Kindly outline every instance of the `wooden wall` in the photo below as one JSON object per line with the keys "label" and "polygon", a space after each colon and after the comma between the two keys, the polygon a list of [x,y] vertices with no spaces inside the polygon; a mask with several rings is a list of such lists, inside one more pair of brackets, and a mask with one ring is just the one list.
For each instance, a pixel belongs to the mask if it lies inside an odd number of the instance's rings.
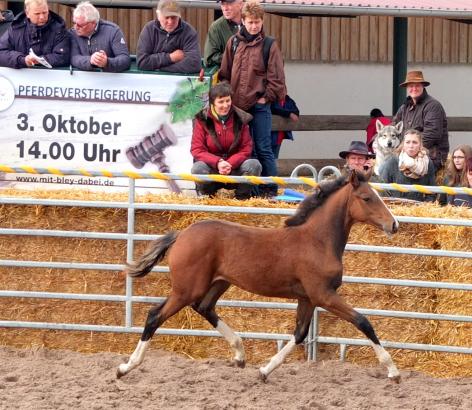
{"label": "wooden wall", "polygon": [[[349,61],[358,62],[387,63],[392,62],[393,46],[393,18],[380,16],[363,16],[352,18],[316,17],[288,18],[268,14],[265,23],[265,32],[276,37],[280,45],[286,61],[296,60],[332,63]],[[408,57],[410,63],[472,63],[472,25],[438,18],[410,18],[408,36],[409,40]],[[99,8],[102,17],[115,22],[123,29],[129,45],[131,53],[135,53],[139,34],[144,24],[155,17],[155,9],[109,9]],[[184,10],[183,18],[195,27],[199,33],[202,51],[207,30],[213,19],[213,10],[190,8]],[[51,3],[51,9],[62,15],[70,27],[71,23],[71,7]],[[6,2],[0,1],[0,5]]]}

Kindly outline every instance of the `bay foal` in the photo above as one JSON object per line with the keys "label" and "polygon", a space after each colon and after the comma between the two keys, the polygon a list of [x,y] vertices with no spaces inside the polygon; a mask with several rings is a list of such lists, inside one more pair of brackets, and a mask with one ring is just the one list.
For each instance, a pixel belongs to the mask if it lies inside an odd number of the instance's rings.
{"label": "bay foal", "polygon": [[116,377],[123,377],[142,362],[150,341],[156,330],[169,318],[186,306],[190,306],[201,315],[228,341],[234,352],[234,361],[242,368],[245,364],[245,354],[241,338],[219,318],[215,310],[216,302],[231,285],[259,295],[298,300],[295,331],[290,341],[264,366],[260,368],[260,376],[265,380],[273,370],[279,366],[294,347],[306,338],[315,307],[321,307],[356,326],[371,342],[379,361],[388,368],[388,378],[399,381],[399,373],[389,354],[381,345],[369,321],[345,302],[336,292],[342,281],[343,268],[342,257],[352,225],[357,222],[374,225],[388,234],[398,231],[398,222],[386,206],[376,191],[372,189],[363,176],[354,171],[348,177],[322,184],[300,204],[294,216],[288,218],[283,228],[261,228],[214,220],[208,220],[195,223],[182,231],[169,233],[151,243],[150,247],[136,263],[128,267],[127,274],[133,277],[141,277],[147,275],[155,264],[163,259],[167,251],[172,287],[170,294],[163,303],[150,309],[141,339],[128,362],[120,365]]}

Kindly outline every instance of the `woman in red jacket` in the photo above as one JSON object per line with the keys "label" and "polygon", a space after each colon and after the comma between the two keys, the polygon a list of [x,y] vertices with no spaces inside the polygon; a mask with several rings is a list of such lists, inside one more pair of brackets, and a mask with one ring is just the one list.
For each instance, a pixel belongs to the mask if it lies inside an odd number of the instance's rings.
{"label": "woman in red jacket", "polygon": [[[191,153],[194,159],[194,163],[191,170],[192,174],[250,175],[260,176],[262,168],[260,162],[256,159],[251,158],[253,146],[248,124],[253,117],[244,111],[232,105],[232,92],[230,84],[226,82],[220,82],[211,88],[209,95],[210,107],[199,112],[195,118],[191,146]],[[216,182],[196,183],[197,194],[214,196],[220,188],[235,189],[235,199],[247,199],[251,197],[252,185],[243,183],[237,184],[227,184]]]}

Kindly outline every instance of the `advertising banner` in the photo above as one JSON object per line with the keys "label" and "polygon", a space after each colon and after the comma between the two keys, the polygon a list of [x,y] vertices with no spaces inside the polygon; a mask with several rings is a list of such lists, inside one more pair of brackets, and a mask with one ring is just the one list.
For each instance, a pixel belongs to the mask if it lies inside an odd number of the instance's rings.
{"label": "advertising banner", "polygon": [[[0,67],[0,133],[1,137],[0,164],[15,167],[30,167],[112,172],[134,171],[151,172],[190,173],[192,162],[190,147],[193,116],[206,105],[210,79],[177,75],[134,73],[113,73],[34,69],[17,70]],[[104,177],[71,176],[18,174],[6,174],[1,177],[3,185],[19,187],[25,183],[31,184],[40,183],[52,185],[87,186],[118,186],[127,182]],[[147,186],[165,186],[166,182],[155,180],[140,180],[140,184]],[[175,184],[169,187],[173,190],[178,189]]]}

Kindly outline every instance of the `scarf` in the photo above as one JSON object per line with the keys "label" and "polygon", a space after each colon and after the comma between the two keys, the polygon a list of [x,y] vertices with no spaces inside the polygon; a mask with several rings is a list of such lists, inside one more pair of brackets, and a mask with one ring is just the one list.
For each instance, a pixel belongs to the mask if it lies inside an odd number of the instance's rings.
{"label": "scarf", "polygon": [[239,33],[243,38],[245,42],[249,43],[253,41],[260,35],[262,31],[254,35],[251,35],[247,30],[245,26],[241,26]]}
{"label": "scarf", "polygon": [[212,116],[216,119],[218,119],[218,121],[224,124],[225,124],[228,119],[232,113],[232,107],[230,110],[228,114],[223,116],[222,116],[217,113],[215,108],[213,104],[210,105]]}
{"label": "scarf", "polygon": [[429,158],[426,151],[423,149],[421,149],[416,157],[409,157],[406,153],[402,151],[399,155],[399,170],[407,177],[415,179],[418,179],[427,174],[428,170]]}

